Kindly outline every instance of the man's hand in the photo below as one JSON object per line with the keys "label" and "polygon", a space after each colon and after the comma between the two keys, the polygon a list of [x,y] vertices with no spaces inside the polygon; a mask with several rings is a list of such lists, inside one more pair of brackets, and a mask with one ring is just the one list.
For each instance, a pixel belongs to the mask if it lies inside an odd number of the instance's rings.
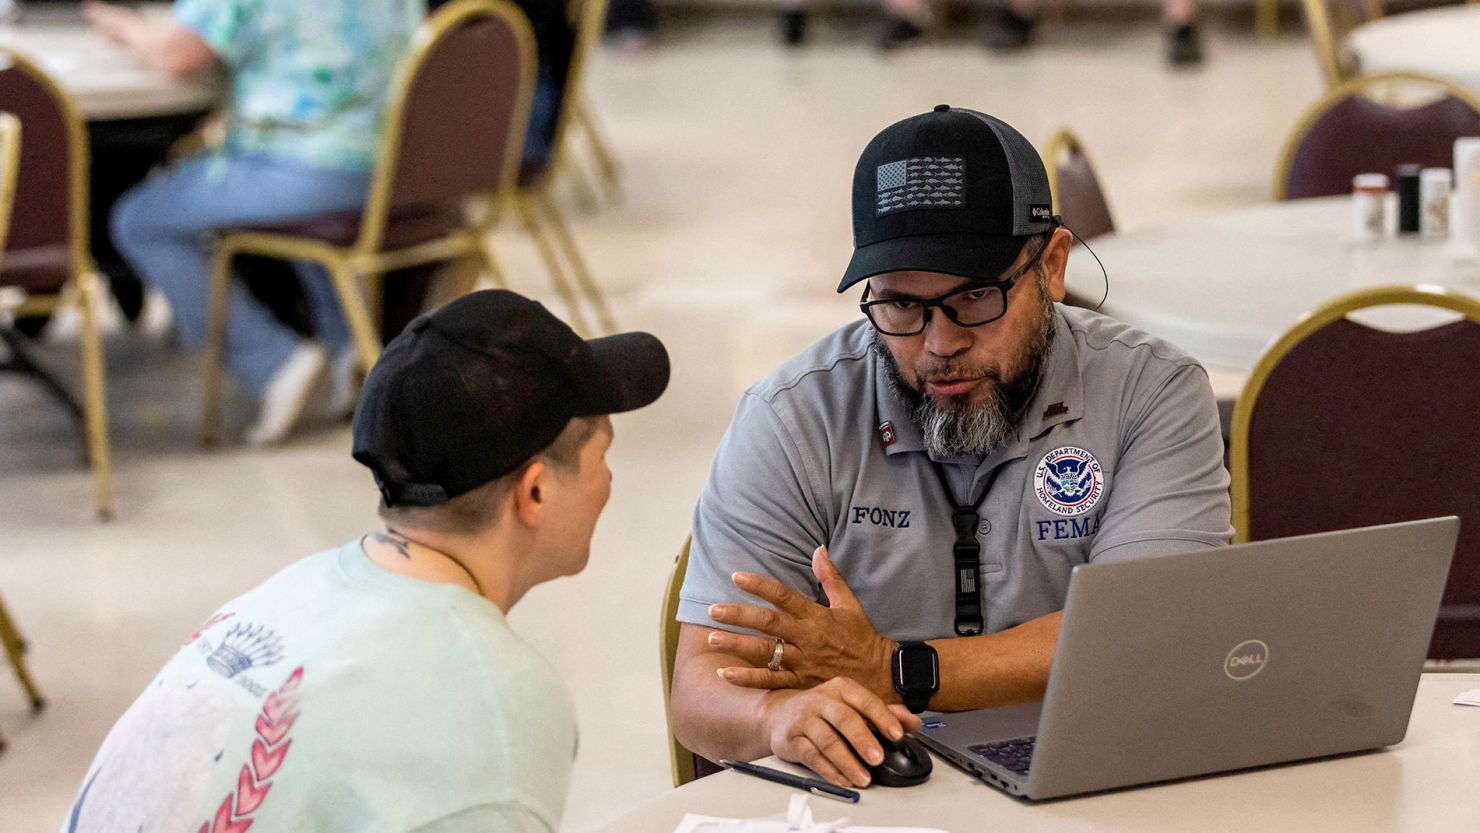
{"label": "man's hand", "polygon": [[[890,665],[894,643],[880,636],[822,546],[813,553],[813,571],[830,603],[825,607],[770,578],[743,571],[732,576],[737,587],[770,603],[774,608],[727,604],[711,605],[710,614],[715,622],[769,634],[771,639],[714,630],[707,639],[711,649],[743,658],[758,668],[732,667],[721,669],[720,677],[735,685],[761,689],[810,688],[837,677],[852,678],[879,697],[895,700]],[[777,639],[783,640],[781,670],[775,672],[766,667],[773,657]]]}
{"label": "man's hand", "polygon": [[869,724],[877,726],[885,737],[897,740],[906,732],[919,731],[923,723],[901,706],[889,706],[854,680],[838,677],[806,690],[771,692],[772,701],[767,711],[766,727],[772,752],[780,758],[807,766],[824,779],[838,786],[868,787],[871,779],[864,763],[876,764],[882,760],[883,749],[870,731]]}
{"label": "man's hand", "polygon": [[96,0],[88,0],[82,4],[83,15],[96,30],[108,40],[116,44],[127,46],[129,33],[132,28],[136,28],[139,22],[139,16],[136,10]]}

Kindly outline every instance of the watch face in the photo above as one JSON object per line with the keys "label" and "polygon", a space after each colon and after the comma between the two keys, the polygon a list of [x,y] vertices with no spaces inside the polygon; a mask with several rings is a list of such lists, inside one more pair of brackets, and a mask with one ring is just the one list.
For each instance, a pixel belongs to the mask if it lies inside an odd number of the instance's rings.
{"label": "watch face", "polygon": [[938,685],[937,674],[937,658],[934,651],[927,648],[901,649],[897,655],[902,686],[911,691],[934,691]]}

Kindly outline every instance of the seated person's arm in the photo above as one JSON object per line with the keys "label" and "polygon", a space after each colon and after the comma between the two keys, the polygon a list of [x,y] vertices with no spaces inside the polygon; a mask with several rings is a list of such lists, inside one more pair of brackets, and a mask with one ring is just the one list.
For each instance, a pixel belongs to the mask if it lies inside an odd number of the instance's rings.
{"label": "seated person's arm", "polygon": [[182,79],[208,70],[218,64],[219,56],[197,32],[172,19],[147,17],[132,9],[91,0],[83,6],[86,17],[105,37],[121,45],[139,57],[148,65],[174,79]]}

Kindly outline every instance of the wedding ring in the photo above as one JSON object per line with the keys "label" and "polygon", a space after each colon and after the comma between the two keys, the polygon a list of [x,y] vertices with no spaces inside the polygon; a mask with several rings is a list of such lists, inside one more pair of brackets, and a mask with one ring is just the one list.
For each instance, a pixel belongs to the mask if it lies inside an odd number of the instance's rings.
{"label": "wedding ring", "polygon": [[774,672],[782,670],[783,649],[784,641],[778,638],[775,642],[771,658],[767,666],[768,669]]}

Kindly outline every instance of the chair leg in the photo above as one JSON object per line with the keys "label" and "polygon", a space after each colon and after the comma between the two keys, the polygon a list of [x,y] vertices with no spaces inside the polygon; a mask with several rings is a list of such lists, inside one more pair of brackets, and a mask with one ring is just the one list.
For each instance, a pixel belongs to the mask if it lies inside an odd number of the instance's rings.
{"label": "chair leg", "polygon": [[111,520],[113,492],[111,461],[108,433],[105,372],[101,333],[98,322],[98,309],[102,293],[100,279],[96,273],[88,272],[79,276],[78,281],[83,316],[82,359],[84,382],[83,406],[90,464],[94,475],[98,516],[103,520]]}
{"label": "chair leg", "polygon": [[346,263],[326,263],[332,281],[338,295],[341,306],[344,311],[363,370],[367,373],[379,358],[381,347],[364,295],[359,286],[356,273]]}
{"label": "chair leg", "polygon": [[591,332],[584,313],[571,288],[554,247],[546,234],[537,212],[530,202],[536,198],[518,194],[513,201],[515,210],[525,228],[534,240],[549,273],[553,284],[570,312],[572,327],[579,333],[587,333]]}
{"label": "chair leg", "polygon": [[[509,285],[506,275],[495,255],[490,237],[491,232],[483,232],[478,235],[475,250],[468,260],[475,267],[481,267],[482,271],[487,273],[493,286],[502,289],[508,289]],[[464,294],[473,290],[476,286],[471,283],[466,287]],[[478,274],[477,269],[473,268],[475,280]]]}
{"label": "chair leg", "polygon": [[574,113],[577,121],[585,131],[594,156],[595,156],[602,176],[606,181],[614,197],[620,189],[620,168],[609,145],[596,125],[589,103],[583,95],[577,102]]}
{"label": "chair leg", "polygon": [[594,212],[598,207],[596,195],[585,174],[579,166],[570,161],[569,156],[561,156],[555,164],[555,173],[568,182],[578,204],[583,211]]}
{"label": "chair leg", "polygon": [[1257,38],[1268,38],[1278,34],[1279,22],[1279,0],[1255,0],[1255,20],[1254,27]]}
{"label": "chair leg", "polygon": [[[24,644],[2,601],[0,601],[0,640],[15,673],[28,698],[33,713],[38,713],[45,707],[45,701],[30,674],[23,659]],[[3,740],[0,740],[0,748],[3,748]]]}
{"label": "chair leg", "polygon": [[213,255],[211,268],[208,307],[208,320],[204,374],[202,444],[214,447],[221,439],[223,401],[221,391],[226,331],[226,321],[232,265],[235,253],[218,246]]}
{"label": "chair leg", "polygon": [[596,284],[577,248],[560,211],[553,201],[544,194],[538,194],[536,198],[550,221],[551,228],[577,281],[595,310],[600,323],[606,333],[616,333],[617,325],[608,305],[604,294]]}

